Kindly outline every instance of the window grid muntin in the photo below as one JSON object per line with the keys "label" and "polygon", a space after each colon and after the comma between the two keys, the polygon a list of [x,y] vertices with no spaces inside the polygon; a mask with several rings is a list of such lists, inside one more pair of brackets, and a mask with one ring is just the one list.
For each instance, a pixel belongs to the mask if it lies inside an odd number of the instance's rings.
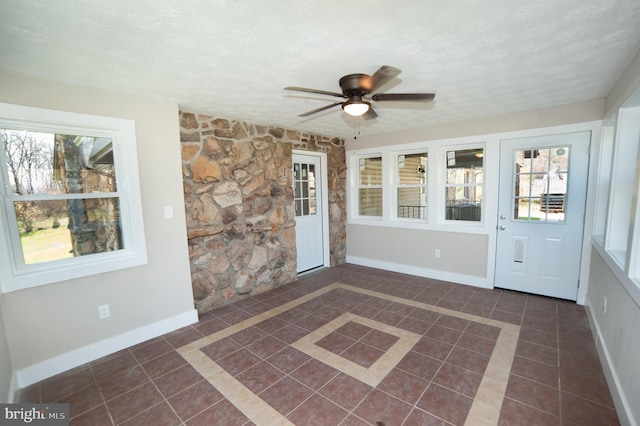
{"label": "window grid muntin", "polygon": [[403,153],[399,154],[395,157],[397,166],[395,196],[396,206],[396,218],[403,220],[406,219],[419,219],[423,220],[427,219],[428,199],[428,153],[424,151],[415,153]]}
{"label": "window grid muntin", "polygon": [[[25,247],[38,247],[27,242],[34,239],[31,232],[20,232],[24,224],[24,213],[19,213],[18,206],[28,204],[31,212],[37,211],[35,206],[50,201],[66,200],[68,205],[66,218],[69,222],[70,235],[76,236],[76,244],[72,244],[72,258],[124,250],[125,245],[121,208],[121,194],[118,190],[114,141],[118,135],[110,134],[98,136],[88,136],[84,130],[54,129],[41,124],[26,124],[22,126],[15,123],[2,123],[1,127],[3,148],[0,158],[2,165],[0,169],[6,181],[3,190],[4,206],[10,229],[9,233],[13,236],[12,241],[14,260],[17,269],[37,268],[39,263],[66,263],[67,257],[43,260],[42,262],[31,262],[27,259],[47,257],[46,254],[26,253]],[[27,168],[29,185],[24,186],[24,191],[37,193],[17,193],[19,189],[15,179],[15,169],[9,166],[15,159],[10,156],[5,141],[7,137],[18,133],[22,134],[22,140],[28,148],[34,149],[31,137],[41,137],[39,144],[49,150],[37,152],[39,156],[46,155],[51,162],[47,164],[31,159]],[[100,200],[107,200],[116,207],[111,209],[111,220],[105,221],[118,243],[112,244],[87,239],[81,244],[77,243],[81,236],[93,233],[95,238],[100,232],[100,224],[94,219],[105,219],[104,208],[96,208],[91,211],[77,211],[72,225],[70,205],[86,204],[81,200]],[[93,144],[97,139],[102,139],[104,143],[102,150],[111,151],[110,163],[102,163],[101,167],[90,163]],[[38,219],[38,226],[36,230],[42,234],[45,223],[51,220],[53,228],[62,217],[45,216],[45,208],[42,215],[31,220]],[[62,177],[61,163],[66,167],[73,162],[79,170],[74,169]],[[77,157],[72,153],[65,157],[67,151],[65,143],[70,143],[73,148],[77,148]],[[106,184],[96,185],[96,175],[99,179],[106,178]],[[83,147],[90,142],[89,151]],[[51,244],[61,243],[54,239]],[[54,185],[55,179],[59,180],[58,185]],[[69,184],[74,178],[76,182]],[[63,179],[68,179],[63,185]],[[90,189],[93,181],[94,188]]]}
{"label": "window grid muntin", "polygon": [[362,157],[358,158],[358,171],[357,180],[358,184],[356,188],[358,204],[358,213],[360,216],[373,217],[382,217],[383,213],[383,163],[382,156],[371,156],[369,157]]}
{"label": "window grid muntin", "polygon": [[[565,213],[567,208],[570,149],[570,145],[555,145],[557,146],[540,147],[533,149],[520,149],[514,150],[513,160],[515,165],[512,192],[512,220],[520,222],[564,224],[566,219]],[[552,170],[553,165],[560,166]],[[564,193],[557,193],[560,189]]]}
{"label": "window grid muntin", "polygon": [[485,150],[483,146],[461,149],[445,149],[445,173],[444,196],[445,220],[452,221],[482,222],[484,178],[484,160]]}
{"label": "window grid muntin", "polygon": [[293,167],[294,181],[294,194],[295,212],[296,216],[308,216],[317,214],[317,185],[315,165],[311,163],[296,162]]}

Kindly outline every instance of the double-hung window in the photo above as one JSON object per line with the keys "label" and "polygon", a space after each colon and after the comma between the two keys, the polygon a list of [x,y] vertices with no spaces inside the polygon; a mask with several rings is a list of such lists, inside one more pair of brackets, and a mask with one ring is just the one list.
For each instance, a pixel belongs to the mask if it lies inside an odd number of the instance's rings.
{"label": "double-hung window", "polygon": [[134,125],[132,121],[0,104],[0,163],[1,233],[3,242],[0,248],[2,271],[0,282],[5,292],[147,263],[146,257],[137,171]]}
{"label": "double-hung window", "polygon": [[428,187],[428,156],[426,152],[418,153],[403,153],[396,156],[397,171],[396,178],[397,183],[395,192],[397,209],[397,218],[402,219],[427,219]]}
{"label": "double-hung window", "polygon": [[382,157],[378,156],[376,157],[362,157],[358,159],[357,186],[358,212],[360,216],[377,217],[382,217],[383,203],[382,172]]}
{"label": "double-hung window", "polygon": [[446,155],[445,162],[446,166],[445,189],[445,220],[480,222],[482,218],[484,176],[484,151],[482,147],[464,149],[451,149],[445,150]]}

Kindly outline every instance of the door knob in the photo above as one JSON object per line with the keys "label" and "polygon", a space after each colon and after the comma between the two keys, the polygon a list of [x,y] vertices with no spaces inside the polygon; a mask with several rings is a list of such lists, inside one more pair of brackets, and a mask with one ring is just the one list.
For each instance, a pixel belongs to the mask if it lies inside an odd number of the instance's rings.
{"label": "door knob", "polygon": [[506,228],[506,226],[502,225],[500,226],[499,227],[500,230],[505,230]]}

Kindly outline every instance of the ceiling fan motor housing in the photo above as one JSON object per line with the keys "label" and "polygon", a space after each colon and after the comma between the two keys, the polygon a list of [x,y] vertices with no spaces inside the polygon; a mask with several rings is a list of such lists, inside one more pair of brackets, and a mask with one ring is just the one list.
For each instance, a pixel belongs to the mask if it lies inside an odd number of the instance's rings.
{"label": "ceiling fan motor housing", "polygon": [[343,77],[339,80],[339,84],[345,97],[359,96],[363,96],[369,93],[370,89],[371,82],[371,77],[367,74],[350,74]]}

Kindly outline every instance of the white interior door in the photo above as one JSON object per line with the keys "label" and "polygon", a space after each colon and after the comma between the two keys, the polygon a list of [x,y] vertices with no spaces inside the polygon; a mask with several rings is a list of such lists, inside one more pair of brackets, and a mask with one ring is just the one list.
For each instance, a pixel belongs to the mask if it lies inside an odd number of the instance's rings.
{"label": "white interior door", "polygon": [[296,224],[297,272],[299,273],[324,266],[323,209],[322,183],[323,175],[320,158],[317,156],[301,154],[293,154],[293,175]]}
{"label": "white interior door", "polygon": [[583,228],[589,157],[590,131],[501,141],[500,176],[495,286],[508,289],[572,300],[576,301],[581,257]]}

